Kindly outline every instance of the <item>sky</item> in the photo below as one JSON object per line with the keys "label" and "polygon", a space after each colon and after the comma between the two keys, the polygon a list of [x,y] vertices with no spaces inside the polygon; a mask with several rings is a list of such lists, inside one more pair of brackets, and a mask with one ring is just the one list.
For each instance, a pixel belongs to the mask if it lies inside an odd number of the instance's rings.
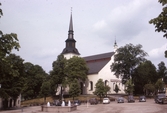
{"label": "sky", "polygon": [[134,45],[141,44],[144,51],[148,53],[147,59],[152,61],[152,62],[156,67],[162,60],[165,64],[167,60],[164,56],[164,52],[167,48],[167,39],[163,38],[163,33],[155,32],[155,28],[153,24],[149,24],[149,20],[158,16],[162,10],[162,5],[156,0],[0,0],[2,5],[0,7],[3,11],[3,15],[0,19],[0,29],[4,34],[15,33],[17,34],[19,41],[21,47],[19,51],[13,51],[15,54],[20,56],[26,62],[30,62],[35,65],[40,65],[47,73],[52,69],[52,65],[53,61],[56,61],[58,55],[62,52],[65,47],[65,41],[68,37],[69,24],[71,12],[72,12],[73,23],[74,37],[76,41],[76,47],[80,53],[82,57],[111,52],[115,49],[113,49],[115,39],[119,48],[131,43]]}

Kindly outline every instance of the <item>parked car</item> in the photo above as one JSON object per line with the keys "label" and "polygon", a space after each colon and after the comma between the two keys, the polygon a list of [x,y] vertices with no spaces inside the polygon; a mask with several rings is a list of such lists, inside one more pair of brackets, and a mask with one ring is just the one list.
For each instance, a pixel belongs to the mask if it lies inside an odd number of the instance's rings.
{"label": "parked car", "polygon": [[78,105],[76,106],[80,105],[81,105],[81,104],[80,100],[74,100],[74,105]]}
{"label": "parked car", "polygon": [[98,104],[98,100],[95,98],[91,98],[89,101],[91,105],[95,105]]}
{"label": "parked car", "polygon": [[165,94],[163,93],[159,94],[157,94],[154,99],[155,101],[155,103],[161,103],[162,104],[167,103],[167,98]]}
{"label": "parked car", "polygon": [[118,97],[117,99],[117,103],[124,103],[124,98],[122,97]]}
{"label": "parked car", "polygon": [[139,102],[146,102],[146,97],[144,96],[139,96]]}
{"label": "parked car", "polygon": [[110,103],[110,99],[108,98],[103,98],[103,104],[109,104]]}
{"label": "parked car", "polygon": [[134,95],[130,95],[129,94],[128,99],[129,104],[131,102],[135,102],[135,100],[133,96]]}

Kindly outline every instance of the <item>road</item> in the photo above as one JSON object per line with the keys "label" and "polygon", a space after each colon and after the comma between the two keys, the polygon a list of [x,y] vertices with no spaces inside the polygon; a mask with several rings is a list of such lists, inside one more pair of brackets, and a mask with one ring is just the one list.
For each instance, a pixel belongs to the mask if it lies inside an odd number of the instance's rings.
{"label": "road", "polygon": [[[95,105],[83,104],[79,106],[78,106],[76,111],[72,111],[71,113],[167,113],[167,104],[156,104],[153,99],[148,99],[147,102],[138,102],[137,99],[135,103],[126,103],[128,102],[123,103],[119,103],[119,104],[116,102],[115,101],[110,103],[111,104],[101,104]],[[0,112],[1,113],[44,113],[46,112],[41,112],[41,107],[39,106],[35,106],[33,107],[27,107],[22,110],[21,109],[17,110],[3,111]],[[47,112],[45,113],[49,113],[51,112]],[[56,113],[55,111],[54,113]]]}

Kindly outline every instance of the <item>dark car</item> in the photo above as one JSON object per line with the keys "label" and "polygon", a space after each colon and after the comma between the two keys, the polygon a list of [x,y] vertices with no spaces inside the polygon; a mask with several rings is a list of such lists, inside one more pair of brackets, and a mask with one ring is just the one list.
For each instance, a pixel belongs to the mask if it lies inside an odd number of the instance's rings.
{"label": "dark car", "polygon": [[117,99],[117,103],[124,103],[124,98],[122,97],[118,97]]}
{"label": "dark car", "polygon": [[133,102],[135,102],[135,100],[133,96],[134,95],[129,95],[127,101],[128,99],[128,103]]}
{"label": "dark car", "polygon": [[155,103],[161,103],[162,104],[167,103],[167,98],[165,94],[163,93],[161,94],[157,94],[154,99],[155,101]]}
{"label": "dark car", "polygon": [[81,105],[81,104],[80,100],[74,100],[74,105],[78,105],[76,106],[80,105]]}
{"label": "dark car", "polygon": [[144,96],[139,96],[139,102],[146,102],[146,97]]}
{"label": "dark car", "polygon": [[98,104],[98,100],[95,98],[91,98],[89,101],[89,102],[91,105],[95,105]]}

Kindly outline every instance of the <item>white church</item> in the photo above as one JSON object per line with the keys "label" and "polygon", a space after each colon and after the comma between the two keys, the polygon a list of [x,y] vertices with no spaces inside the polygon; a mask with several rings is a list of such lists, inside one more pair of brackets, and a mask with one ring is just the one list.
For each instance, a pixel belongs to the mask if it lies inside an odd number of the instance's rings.
{"label": "white church", "polygon": [[[99,79],[103,79],[103,82],[111,88],[108,94],[116,94],[116,92],[114,90],[116,85],[116,83],[120,90],[118,93],[119,94],[125,94],[124,88],[125,88],[124,84],[122,84],[121,79],[117,78],[114,74],[114,72],[111,72],[111,65],[114,61],[114,54],[116,53],[117,45],[116,41],[115,40],[113,52],[105,53],[103,53],[95,55],[84,57],[81,58],[85,59],[87,66],[89,69],[88,75],[87,76],[88,78],[85,83],[80,82],[81,90],[81,94],[93,94],[93,93],[95,90],[95,85]],[[70,22],[69,26],[68,37],[65,42],[67,44],[62,52],[62,53],[66,59],[69,59],[75,56],[81,57],[79,52],[76,47],[76,41],[74,38],[73,23],[72,18],[72,14],[71,12]]]}

